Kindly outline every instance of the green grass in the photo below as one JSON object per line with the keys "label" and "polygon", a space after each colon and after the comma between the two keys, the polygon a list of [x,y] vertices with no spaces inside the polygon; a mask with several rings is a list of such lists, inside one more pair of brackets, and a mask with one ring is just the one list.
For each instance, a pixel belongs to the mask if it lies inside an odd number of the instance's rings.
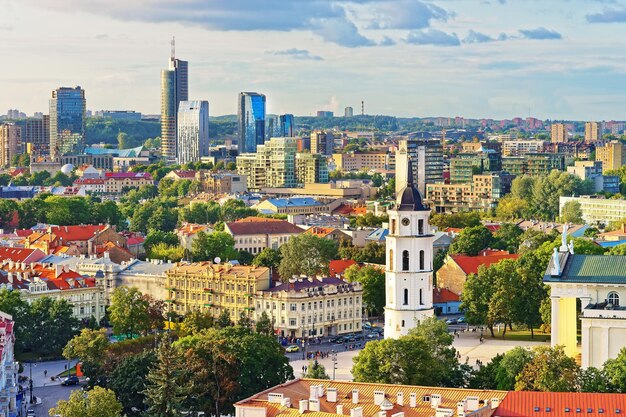
{"label": "green grass", "polygon": [[494,329],[495,338],[492,338],[488,329],[484,334],[485,339],[502,340],[523,341],[540,342],[545,342],[550,341],[550,334],[541,332],[538,330],[534,330],[534,338],[531,338],[531,334],[530,330],[515,329],[512,331],[507,329],[504,339],[502,337],[502,332],[497,332],[497,329]]}
{"label": "green grass", "polygon": [[[57,377],[61,377],[61,378],[69,376],[68,370],[65,370],[57,375]],[[71,368],[70,369],[71,375],[76,375],[76,368],[75,366]]]}

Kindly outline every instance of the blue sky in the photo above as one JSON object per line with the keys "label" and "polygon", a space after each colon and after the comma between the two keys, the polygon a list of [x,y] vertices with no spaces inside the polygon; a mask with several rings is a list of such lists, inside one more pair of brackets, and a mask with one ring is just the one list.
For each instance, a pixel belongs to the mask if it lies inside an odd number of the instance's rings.
{"label": "blue sky", "polygon": [[452,116],[506,118],[531,115],[542,118],[592,120],[626,119],[626,2],[606,0],[487,0],[346,0],[0,0],[1,24],[0,114],[13,107],[27,112],[46,111],[50,91],[58,86],[81,85],[86,91],[89,109],[133,109],[146,113],[159,113],[160,69],[167,65],[171,37],[175,34],[177,56],[190,62],[190,99],[209,99],[211,115],[234,114],[239,90],[266,93],[269,112],[308,115],[322,109],[343,113],[344,106],[353,106],[356,113],[364,99],[366,113],[405,116]]}

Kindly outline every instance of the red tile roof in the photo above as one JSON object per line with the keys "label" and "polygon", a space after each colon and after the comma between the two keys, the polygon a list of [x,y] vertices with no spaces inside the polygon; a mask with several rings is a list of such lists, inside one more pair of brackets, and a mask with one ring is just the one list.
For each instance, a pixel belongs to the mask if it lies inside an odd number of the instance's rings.
{"label": "red tile roof", "polygon": [[91,239],[96,233],[101,231],[108,227],[107,225],[76,225],[74,226],[51,226],[50,231],[55,234],[57,238],[61,238],[65,241],[85,241]]}
{"label": "red tile roof", "polygon": [[479,266],[483,265],[488,266],[499,262],[504,259],[516,259],[520,256],[517,254],[508,254],[504,255],[497,255],[475,256],[455,255],[451,255],[452,260],[468,275],[471,274],[477,274]]}
{"label": "red tile roof", "polygon": [[494,416],[507,417],[567,417],[581,415],[588,417],[615,416],[626,413],[626,395],[622,394],[589,393],[569,392],[542,392],[512,391],[507,394],[493,414]]}
{"label": "red tile roof", "polygon": [[80,178],[75,180],[73,184],[76,186],[77,185],[101,184],[105,184],[105,179],[101,178]]}
{"label": "red tile roof", "polygon": [[136,237],[129,237],[127,240],[127,245],[130,246],[143,244],[145,242],[145,238],[138,236],[134,236]]}
{"label": "red tile roof", "polygon": [[37,249],[16,248],[6,247],[0,247],[0,261],[6,260],[10,260],[14,262],[35,262],[45,257],[45,254],[41,250]]}
{"label": "red tile roof", "polygon": [[270,234],[268,235],[277,234],[296,234],[303,233],[304,230],[284,220],[257,218],[257,220],[251,221],[247,220],[227,223],[226,225],[233,235],[249,235]]}
{"label": "red tile roof", "polygon": [[485,225],[485,229],[486,228],[491,231],[490,232],[494,233],[499,230],[501,226],[497,224],[488,224],[490,225]]}
{"label": "red tile roof", "polygon": [[435,288],[433,291],[433,303],[439,303],[456,302],[460,301],[460,296],[445,288]]}
{"label": "red tile roof", "polygon": [[105,175],[107,179],[140,179],[153,180],[152,176],[146,172],[141,172],[137,173],[129,172],[125,173],[119,172],[107,172]]}
{"label": "red tile roof", "polygon": [[196,171],[192,170],[173,170],[174,174],[181,178],[195,179]]}
{"label": "red tile roof", "polygon": [[329,275],[332,276],[343,275],[346,269],[353,265],[357,264],[357,262],[348,258],[347,260],[331,260],[329,263]]}
{"label": "red tile roof", "polygon": [[447,227],[444,231],[444,232],[449,233],[459,233],[464,229],[460,228]]}
{"label": "red tile roof", "polygon": [[307,229],[305,233],[312,234],[319,237],[324,237],[328,235],[333,232],[336,228],[328,227],[314,226]]}

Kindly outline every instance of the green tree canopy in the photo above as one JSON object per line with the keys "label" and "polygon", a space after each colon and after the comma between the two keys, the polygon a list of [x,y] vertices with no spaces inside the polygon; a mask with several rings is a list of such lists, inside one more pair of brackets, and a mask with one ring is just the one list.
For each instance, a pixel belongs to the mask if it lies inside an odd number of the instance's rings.
{"label": "green tree canopy", "polygon": [[113,331],[117,334],[123,334],[130,338],[145,333],[150,329],[149,302],[136,287],[118,287],[113,292],[109,309],[111,323],[113,326]]}
{"label": "green tree canopy", "polygon": [[293,276],[303,274],[309,276],[313,276],[319,273],[325,274],[328,273],[328,265],[331,260],[337,257],[337,244],[331,240],[318,237],[308,233],[302,233],[302,234],[291,237],[287,243],[283,244],[280,248],[282,259],[279,266],[279,273],[282,279],[286,281]]}
{"label": "green tree canopy", "polygon": [[344,275],[346,279],[351,282],[358,282],[362,284],[363,292],[362,298],[365,309],[371,314],[378,314],[382,312],[384,308],[386,299],[385,296],[385,275],[384,270],[371,266],[365,266],[353,265],[346,270]]}
{"label": "green tree canopy", "polygon": [[327,375],[325,367],[321,364],[316,359],[313,361],[309,361],[309,362],[306,374],[304,376],[305,378],[320,379],[329,379],[331,378]]}
{"label": "green tree canopy", "polygon": [[71,393],[68,400],[60,400],[54,408],[50,409],[50,416],[60,415],[64,417],[83,417],[87,416],[94,417],[122,417],[122,405],[117,399],[114,392],[111,390],[97,386],[85,393],[81,390],[76,390]]}
{"label": "green tree canopy", "polygon": [[522,391],[550,391],[554,392],[571,391],[576,391],[577,387],[580,369],[573,358],[566,355],[562,346],[557,346],[553,348],[545,346],[540,346],[533,349],[533,357],[531,361],[525,365],[522,371],[517,375],[516,379],[515,390]]}
{"label": "green tree canopy", "polygon": [[483,226],[476,226],[472,227],[467,227],[461,231],[449,248],[449,254],[462,254],[471,256],[475,256],[482,250],[489,247],[493,241],[493,237],[489,229]]}

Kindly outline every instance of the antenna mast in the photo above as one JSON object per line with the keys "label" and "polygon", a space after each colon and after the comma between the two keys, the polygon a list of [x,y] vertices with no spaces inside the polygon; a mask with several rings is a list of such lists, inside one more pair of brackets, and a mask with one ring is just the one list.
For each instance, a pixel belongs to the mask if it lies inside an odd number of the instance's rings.
{"label": "antenna mast", "polygon": [[361,104],[362,117],[364,114],[364,102],[362,99]]}
{"label": "antenna mast", "polygon": [[171,59],[175,59],[175,37],[172,37],[171,44]]}

